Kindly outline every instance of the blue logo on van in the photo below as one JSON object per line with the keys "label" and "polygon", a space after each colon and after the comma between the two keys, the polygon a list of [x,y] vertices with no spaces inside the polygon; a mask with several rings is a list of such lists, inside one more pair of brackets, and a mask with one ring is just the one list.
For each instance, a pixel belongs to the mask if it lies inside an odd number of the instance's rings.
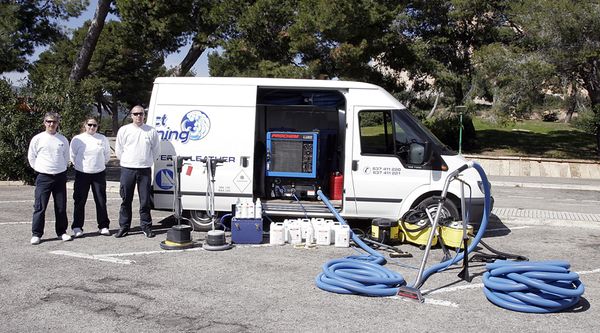
{"label": "blue logo on van", "polygon": [[156,174],[155,178],[155,182],[160,189],[164,190],[168,190],[173,188],[174,186],[174,175],[172,170],[168,169],[160,169]]}
{"label": "blue logo on van", "polygon": [[205,137],[208,133],[211,125],[209,117],[207,116],[205,112],[198,110],[192,110],[186,114],[183,118],[181,122],[181,127],[182,131],[189,131],[189,140],[200,140]]}
{"label": "blue logo on van", "polygon": [[192,110],[185,114],[180,123],[180,130],[172,129],[167,125],[168,121],[167,115],[165,114],[155,117],[155,126],[158,134],[162,141],[179,141],[182,143],[186,143],[190,140],[194,141],[203,139],[208,134],[211,125],[209,117],[207,116],[205,112],[198,110]]}

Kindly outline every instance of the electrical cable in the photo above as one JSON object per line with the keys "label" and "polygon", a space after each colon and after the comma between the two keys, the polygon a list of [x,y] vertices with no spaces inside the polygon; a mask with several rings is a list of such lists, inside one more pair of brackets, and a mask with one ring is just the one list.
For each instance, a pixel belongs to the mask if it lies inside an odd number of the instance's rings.
{"label": "electrical cable", "polygon": [[518,261],[530,261],[527,257],[520,255],[508,253],[497,250],[493,248],[482,240],[480,240],[480,244],[488,250],[494,254],[492,255],[478,252],[472,257],[471,261],[476,261],[480,259],[487,262],[491,262],[496,259],[504,260],[511,259]]}
{"label": "electrical cable", "polygon": [[293,192],[292,190],[292,195],[295,199],[300,205],[304,213],[306,219],[308,219],[309,218],[306,210],[304,206],[296,195],[294,190]]}
{"label": "electrical cable", "polygon": [[519,262],[499,260],[486,265],[487,271],[483,276],[484,292],[489,301],[501,307],[515,311],[531,313],[550,313],[560,311],[576,305],[584,291],[584,286],[577,273],[569,271],[570,265],[565,261],[525,262]]}

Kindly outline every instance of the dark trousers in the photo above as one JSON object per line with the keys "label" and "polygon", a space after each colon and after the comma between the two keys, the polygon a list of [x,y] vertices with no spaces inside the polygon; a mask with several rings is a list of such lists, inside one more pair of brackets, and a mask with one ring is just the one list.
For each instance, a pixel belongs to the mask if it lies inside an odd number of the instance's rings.
{"label": "dark trousers", "polygon": [[67,175],[66,171],[55,175],[45,174],[38,174],[35,181],[35,190],[34,192],[35,200],[33,208],[32,231],[32,236],[42,237],[44,233],[45,221],[45,213],[49,200],[51,194],[53,198],[56,223],[55,224],[55,230],[58,237],[66,232],[68,225],[66,206],[66,202],[67,192],[66,187]]}
{"label": "dark trousers", "polygon": [[150,228],[152,224],[152,220],[150,211],[152,206],[151,169],[152,168],[129,168],[121,167],[120,180],[120,195],[122,199],[119,214],[119,224],[121,228],[130,228],[132,217],[132,203],[136,184],[138,190],[140,205],[139,211],[140,217],[140,224],[143,229]]}
{"label": "dark trousers", "polygon": [[74,199],[74,213],[73,217],[72,228],[83,228],[85,217],[85,207],[87,200],[89,191],[91,187],[96,209],[96,215],[98,227],[100,229],[109,227],[110,221],[108,217],[107,210],[106,183],[106,175],[105,171],[92,174],[76,171],[75,175],[73,199]]}

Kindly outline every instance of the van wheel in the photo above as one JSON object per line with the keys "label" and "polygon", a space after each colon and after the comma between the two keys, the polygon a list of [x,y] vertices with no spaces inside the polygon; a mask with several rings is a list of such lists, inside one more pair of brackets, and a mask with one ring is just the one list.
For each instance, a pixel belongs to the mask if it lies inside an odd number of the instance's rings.
{"label": "van wheel", "polygon": [[197,210],[183,210],[183,214],[187,219],[192,227],[194,231],[207,231],[212,230],[213,221],[212,220],[205,211]]}
{"label": "van wheel", "polygon": [[[450,200],[446,199],[443,205],[440,217],[440,221],[446,219],[450,219],[454,221],[457,221],[461,219],[459,212],[455,204]],[[436,214],[438,205],[438,201],[433,198],[429,197],[420,202],[416,207],[426,207],[426,208],[434,219]]]}

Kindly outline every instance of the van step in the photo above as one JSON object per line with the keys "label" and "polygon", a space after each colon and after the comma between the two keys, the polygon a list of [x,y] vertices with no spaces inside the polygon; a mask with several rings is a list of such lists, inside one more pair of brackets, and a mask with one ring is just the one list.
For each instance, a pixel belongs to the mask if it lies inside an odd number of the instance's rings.
{"label": "van step", "polygon": [[[263,208],[267,213],[288,212],[298,212],[302,213],[305,211],[308,213],[326,214],[329,215],[331,214],[329,210],[322,201],[304,201],[276,200],[270,200],[262,203]],[[341,204],[341,200],[336,200],[331,203],[337,211],[340,211],[342,207]]]}

